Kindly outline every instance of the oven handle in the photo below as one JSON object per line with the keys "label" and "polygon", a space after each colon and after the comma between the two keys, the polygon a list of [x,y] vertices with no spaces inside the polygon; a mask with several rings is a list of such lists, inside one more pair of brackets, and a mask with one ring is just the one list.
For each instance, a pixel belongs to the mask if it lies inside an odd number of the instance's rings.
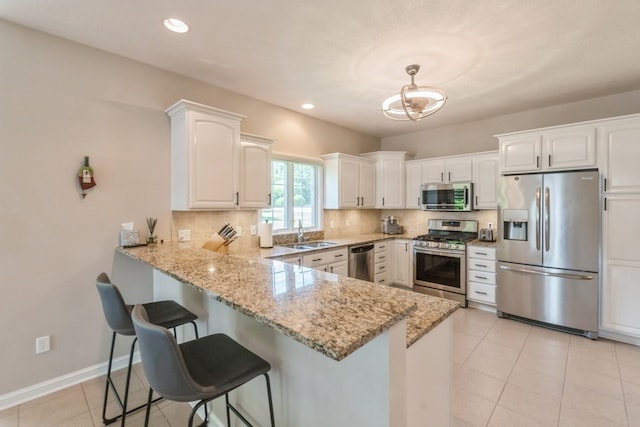
{"label": "oven handle", "polygon": [[457,258],[464,258],[465,254],[464,252],[433,249],[422,249],[414,248],[414,255],[417,254],[438,255],[449,256]]}

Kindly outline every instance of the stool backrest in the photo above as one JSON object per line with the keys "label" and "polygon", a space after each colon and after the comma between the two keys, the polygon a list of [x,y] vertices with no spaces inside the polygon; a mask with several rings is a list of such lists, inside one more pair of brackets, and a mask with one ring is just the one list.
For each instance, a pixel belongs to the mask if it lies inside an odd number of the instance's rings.
{"label": "stool backrest", "polygon": [[148,382],[152,389],[165,398],[176,401],[193,401],[201,399],[206,390],[195,381],[189,372],[180,348],[173,334],[166,328],[150,323],[145,308],[139,304],[134,306],[131,316],[138,341],[143,368]]}
{"label": "stool backrest", "polygon": [[132,307],[126,305],[122,296],[117,287],[111,283],[110,279],[106,273],[101,273],[96,280],[96,284],[101,301],[105,317],[108,324],[114,332],[124,335],[134,335],[135,333],[131,319],[130,311]]}

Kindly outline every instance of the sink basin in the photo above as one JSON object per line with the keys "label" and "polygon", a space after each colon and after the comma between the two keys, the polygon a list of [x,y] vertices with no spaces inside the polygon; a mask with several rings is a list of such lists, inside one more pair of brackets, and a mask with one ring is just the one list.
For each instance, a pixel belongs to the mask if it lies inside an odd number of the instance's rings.
{"label": "sink basin", "polygon": [[308,242],[296,244],[282,245],[293,249],[314,249],[326,247],[336,246],[337,244],[333,242],[323,241],[310,241],[312,242]]}

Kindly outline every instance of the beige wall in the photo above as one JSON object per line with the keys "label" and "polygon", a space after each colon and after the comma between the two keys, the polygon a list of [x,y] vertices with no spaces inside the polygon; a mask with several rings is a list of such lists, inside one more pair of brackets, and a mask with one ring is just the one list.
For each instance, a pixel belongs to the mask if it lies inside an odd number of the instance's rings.
{"label": "beige wall", "polygon": [[452,126],[443,127],[392,137],[382,138],[382,150],[388,150],[409,151],[415,153],[417,158],[426,158],[494,150],[498,148],[497,140],[493,135],[510,132],[531,129],[636,113],[640,113],[640,91],[635,91],[578,102],[500,116]]}
{"label": "beige wall", "polygon": [[[113,255],[121,222],[134,221],[146,235],[144,219],[151,216],[159,217],[158,232],[161,239],[170,239],[171,215],[169,208],[169,120],[163,110],[182,98],[247,115],[241,130],[277,139],[273,150],[315,157],[321,154],[346,149],[352,154],[380,149],[380,140],[123,58],[17,26],[0,20],[0,174],[0,195],[2,199],[0,249],[0,322],[3,326],[0,364],[0,397],[8,393],[103,362],[107,356],[109,332],[105,324],[94,283],[97,274],[103,271],[111,273],[114,263],[126,266],[127,260]],[[75,175],[85,154],[90,156],[98,184],[82,200]],[[121,286],[129,300],[149,298],[148,275],[140,274],[139,283]],[[35,337],[52,334],[52,351],[35,356]],[[124,342],[118,351],[122,355],[129,346]]]}

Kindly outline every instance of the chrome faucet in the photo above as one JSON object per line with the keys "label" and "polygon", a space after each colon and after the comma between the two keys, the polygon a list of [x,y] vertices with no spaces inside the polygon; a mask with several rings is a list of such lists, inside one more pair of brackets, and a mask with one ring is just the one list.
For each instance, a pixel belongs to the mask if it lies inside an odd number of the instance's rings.
{"label": "chrome faucet", "polygon": [[299,244],[303,242],[303,238],[304,234],[301,220],[299,220],[298,223],[297,242]]}

